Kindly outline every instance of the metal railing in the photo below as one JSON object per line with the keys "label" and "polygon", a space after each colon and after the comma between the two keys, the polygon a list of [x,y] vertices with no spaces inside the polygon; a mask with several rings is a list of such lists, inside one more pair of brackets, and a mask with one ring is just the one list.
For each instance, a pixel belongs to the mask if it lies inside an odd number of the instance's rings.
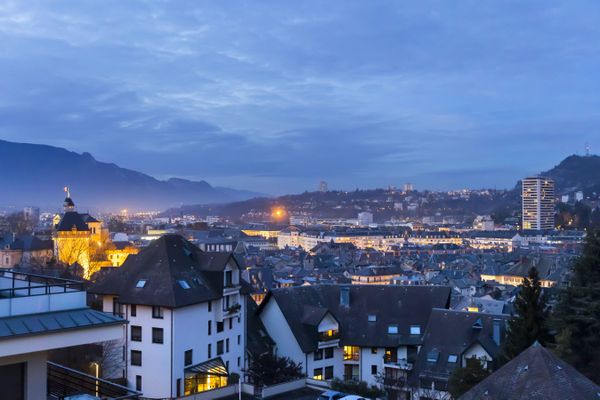
{"label": "metal railing", "polygon": [[6,288],[0,289],[0,298],[9,298],[27,296],[46,295],[60,293],[84,291],[84,282],[73,280],[21,272],[17,272],[10,270],[0,272],[0,280],[10,280],[10,287]]}
{"label": "metal railing", "polygon": [[63,399],[66,397],[81,394],[89,394],[104,399],[118,400],[133,399],[139,399],[142,394],[138,392],[121,385],[72,369],[47,361],[47,392],[49,399]]}

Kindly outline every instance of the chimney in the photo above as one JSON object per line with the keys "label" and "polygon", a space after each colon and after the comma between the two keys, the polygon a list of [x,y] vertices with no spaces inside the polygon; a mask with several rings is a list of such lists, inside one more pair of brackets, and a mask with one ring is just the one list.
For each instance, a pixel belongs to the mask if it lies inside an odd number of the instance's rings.
{"label": "chimney", "polygon": [[500,346],[500,326],[501,320],[499,319],[493,319],[493,339],[496,344],[496,345]]}
{"label": "chimney", "polygon": [[350,305],[350,287],[348,286],[341,286],[340,289],[340,306],[349,307]]}

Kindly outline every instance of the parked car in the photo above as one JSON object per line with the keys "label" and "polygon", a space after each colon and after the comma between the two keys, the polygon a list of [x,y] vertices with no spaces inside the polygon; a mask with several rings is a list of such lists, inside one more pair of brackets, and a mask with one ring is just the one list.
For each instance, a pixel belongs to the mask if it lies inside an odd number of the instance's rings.
{"label": "parked car", "polygon": [[338,400],[346,397],[348,395],[347,394],[335,391],[326,391],[321,394],[318,398],[317,400]]}

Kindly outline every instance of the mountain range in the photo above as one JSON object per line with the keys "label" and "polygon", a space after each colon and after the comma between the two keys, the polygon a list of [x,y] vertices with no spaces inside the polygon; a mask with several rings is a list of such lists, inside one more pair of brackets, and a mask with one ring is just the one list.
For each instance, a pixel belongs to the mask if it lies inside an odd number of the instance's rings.
{"label": "mountain range", "polygon": [[18,143],[0,140],[0,158],[3,171],[0,175],[0,207],[32,205],[52,209],[60,207],[64,198],[63,187],[68,186],[72,189],[72,195],[75,202],[82,207],[103,210],[119,210],[125,208],[137,210],[159,210],[184,204],[203,204],[239,201],[259,196],[259,193],[214,186],[205,181],[194,181],[177,178],[173,178],[163,181],[143,173],[96,160],[90,153],[85,152],[81,154],[57,147],[37,144]]}

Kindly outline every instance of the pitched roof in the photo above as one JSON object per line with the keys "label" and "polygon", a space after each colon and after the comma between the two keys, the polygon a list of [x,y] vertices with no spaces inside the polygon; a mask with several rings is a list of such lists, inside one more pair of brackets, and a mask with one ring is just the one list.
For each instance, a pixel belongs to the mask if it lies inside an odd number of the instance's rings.
{"label": "pitched roof", "polygon": [[82,215],[75,211],[67,211],[62,217],[56,228],[57,231],[72,231],[74,227],[76,231],[89,231],[89,229],[82,216]]}
{"label": "pitched roof", "polygon": [[106,313],[86,308],[81,309],[70,310],[32,314],[0,318],[0,340],[10,338],[36,334],[50,333],[73,329],[82,329],[115,324],[124,324],[125,322],[122,318]]}
{"label": "pitched roof", "polygon": [[[431,312],[423,340],[423,345],[418,355],[413,374],[414,378],[433,378],[443,380],[447,379],[452,370],[457,366],[463,353],[476,343],[480,344],[493,359],[499,354],[500,346],[493,340],[493,333],[494,319],[499,322],[499,343],[504,336],[505,323],[509,316],[441,309],[435,309]],[[458,357],[455,363],[448,361],[451,354]],[[428,356],[433,353],[437,354],[436,361],[431,361]]]}
{"label": "pitched roof", "polygon": [[[118,295],[120,302],[128,304],[140,304],[162,306],[174,308],[198,303],[220,298],[223,292],[224,278],[223,271],[228,263],[232,262],[237,265],[235,258],[229,253],[206,253],[179,235],[170,234],[161,237],[153,241],[146,247],[142,249],[136,257],[129,257],[121,267],[108,274],[90,288],[89,293]],[[186,281],[183,285],[179,281]]]}
{"label": "pitched roof", "polygon": [[[269,301],[276,301],[301,348],[306,353],[316,350],[318,345],[318,334],[315,321],[324,316],[327,310],[339,323],[340,341],[342,345],[353,345],[367,347],[396,347],[406,344],[421,344],[422,335],[410,335],[410,325],[417,325],[424,329],[432,307],[449,307],[451,288],[439,286],[356,285],[311,285],[271,290],[259,308],[259,313]],[[340,292],[342,288],[349,291],[350,306],[340,305]],[[388,334],[389,325],[398,325],[398,334]],[[376,315],[376,322],[368,322],[368,315]]]}
{"label": "pitched roof", "polygon": [[592,399],[600,398],[600,387],[577,371],[571,366],[536,342],[531,346],[462,396],[461,400],[499,399],[528,400],[563,399],[563,400]]}

